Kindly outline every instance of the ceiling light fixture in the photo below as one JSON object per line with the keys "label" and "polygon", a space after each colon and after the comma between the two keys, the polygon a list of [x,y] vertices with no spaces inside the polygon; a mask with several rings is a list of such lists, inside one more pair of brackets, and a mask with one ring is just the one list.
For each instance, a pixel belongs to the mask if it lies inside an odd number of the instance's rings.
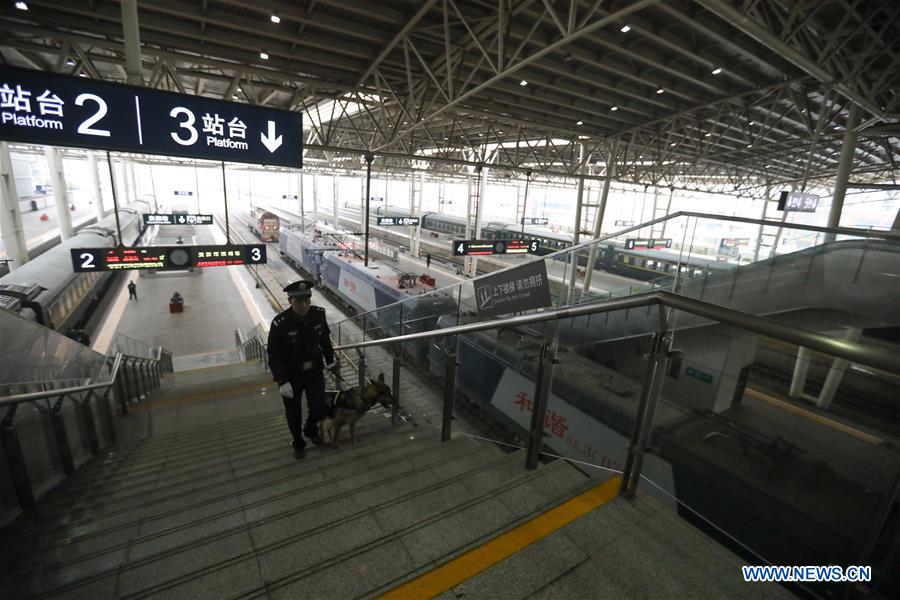
{"label": "ceiling light fixture", "polygon": [[259,57],[264,60],[268,60],[269,59],[269,55],[268,54],[264,52],[260,52]]}
{"label": "ceiling light fixture", "polygon": [[71,59],[67,59],[66,64],[69,66],[73,66],[76,64],[75,60],[70,58]]}
{"label": "ceiling light fixture", "polygon": [[618,109],[618,107],[617,106],[613,106],[609,109],[612,111],[617,111]]}
{"label": "ceiling light fixture", "polygon": [[753,147],[753,145],[751,144],[749,144],[745,147],[749,149]]}
{"label": "ceiling light fixture", "polygon": [[711,137],[712,134],[708,132],[706,132],[704,137]]}
{"label": "ceiling light fixture", "polygon": [[529,83],[525,80],[521,80],[520,82],[520,86],[525,86]]}
{"label": "ceiling light fixture", "polygon": [[658,94],[662,94],[664,93],[664,89],[663,88],[659,88],[656,92]]}
{"label": "ceiling light fixture", "polygon": [[21,10],[27,11],[28,9],[26,2],[22,1],[19,1],[15,2],[15,8]]}
{"label": "ceiling light fixture", "polygon": [[672,142],[671,144],[670,142],[670,146],[674,147],[675,145],[676,147],[676,142]]}
{"label": "ceiling light fixture", "polygon": [[272,22],[276,24],[280,23],[281,20],[280,17],[275,14],[272,14],[270,18]]}
{"label": "ceiling light fixture", "polygon": [[626,24],[619,30],[623,33],[627,33],[631,30],[630,26]]}
{"label": "ceiling light fixture", "polygon": [[583,125],[583,121],[580,120],[576,122],[576,125],[579,126]]}
{"label": "ceiling light fixture", "polygon": [[712,72],[713,75],[717,75],[721,73],[724,70],[720,67],[716,67]]}

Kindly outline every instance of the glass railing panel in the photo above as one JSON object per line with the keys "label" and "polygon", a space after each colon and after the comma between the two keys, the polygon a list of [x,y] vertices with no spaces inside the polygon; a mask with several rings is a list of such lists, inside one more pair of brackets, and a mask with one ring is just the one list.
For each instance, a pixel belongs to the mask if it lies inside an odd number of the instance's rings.
{"label": "glass railing panel", "polygon": [[63,469],[59,459],[59,454],[51,423],[52,400],[39,400],[18,404],[14,423],[29,478],[35,497],[53,486],[63,474]]}
{"label": "glass railing panel", "polygon": [[[831,402],[817,402],[834,359],[818,354],[810,362],[806,384],[791,394],[797,350],[781,342],[713,324],[675,332],[672,346],[679,358],[670,362],[663,385],[650,442],[652,453],[670,467],[671,478],[644,471],[640,489],[665,492],[677,506],[680,515],[746,559],[749,564],[802,565],[877,565],[878,556],[865,557],[862,552],[900,472],[900,454],[889,440],[899,423],[883,417],[879,428],[875,419],[855,419],[859,402],[868,402],[870,413],[884,408],[899,378],[882,373],[879,387],[873,370],[862,377],[847,369]],[[821,597],[843,592],[838,585],[804,584],[804,588]],[[673,322],[686,321],[685,315],[672,315]]]}
{"label": "glass railing panel", "polygon": [[115,354],[116,350],[124,355],[141,358],[156,359],[155,348],[146,342],[132,338],[118,332],[115,339],[115,343],[111,345],[110,354]]}
{"label": "glass railing panel", "polygon": [[0,443],[0,523],[5,523],[7,515],[11,515],[18,505],[18,498],[16,494],[11,473],[10,473],[8,464],[8,457],[4,445]]}
{"label": "glass railing panel", "polygon": [[84,412],[81,403],[80,396],[70,395],[64,399],[61,407],[63,419],[74,464],[76,468],[85,462],[91,455]]}
{"label": "glass railing panel", "polygon": [[110,438],[103,406],[104,403],[112,402],[112,392],[111,390],[109,398],[104,399],[104,390],[98,390],[90,399],[90,408],[100,449],[107,447],[112,441]]}
{"label": "glass railing panel", "polygon": [[79,385],[95,382],[106,378],[105,365],[106,357],[99,353],[52,330],[29,321],[7,311],[0,311],[0,395],[11,395],[17,384],[31,382],[64,382]]}

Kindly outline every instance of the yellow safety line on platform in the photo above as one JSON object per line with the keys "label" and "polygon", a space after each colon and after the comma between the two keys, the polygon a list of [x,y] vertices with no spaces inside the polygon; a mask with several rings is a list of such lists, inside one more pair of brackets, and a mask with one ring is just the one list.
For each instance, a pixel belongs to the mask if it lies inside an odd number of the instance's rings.
{"label": "yellow safety line on platform", "polygon": [[493,566],[618,496],[621,480],[618,476],[614,478],[586,492],[447,563],[382,595],[379,599],[409,599],[432,598],[445,592]]}
{"label": "yellow safety line on platform", "polygon": [[129,407],[130,410],[139,411],[175,405],[213,397],[219,397],[241,393],[257,389],[276,387],[274,383],[263,383],[249,384],[221,390],[216,390],[208,392],[164,400],[153,401]]}
{"label": "yellow safety line on platform", "polygon": [[834,420],[759,391],[752,388],[747,388],[745,392],[749,395],[774,405],[787,411],[792,412],[813,421],[842,432],[848,434],[861,440],[876,445],[882,444],[882,438],[873,435]]}

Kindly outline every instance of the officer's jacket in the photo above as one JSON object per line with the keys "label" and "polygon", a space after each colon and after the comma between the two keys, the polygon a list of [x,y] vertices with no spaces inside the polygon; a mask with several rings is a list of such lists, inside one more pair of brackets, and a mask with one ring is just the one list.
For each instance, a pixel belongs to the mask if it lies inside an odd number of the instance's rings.
{"label": "officer's jacket", "polygon": [[312,306],[305,317],[300,317],[290,308],[277,315],[273,320],[269,331],[267,351],[269,365],[274,378],[279,385],[301,376],[305,366],[312,364],[314,369],[321,369],[325,364],[334,362],[334,352],[330,338],[330,330],[325,318],[325,310],[317,306]]}

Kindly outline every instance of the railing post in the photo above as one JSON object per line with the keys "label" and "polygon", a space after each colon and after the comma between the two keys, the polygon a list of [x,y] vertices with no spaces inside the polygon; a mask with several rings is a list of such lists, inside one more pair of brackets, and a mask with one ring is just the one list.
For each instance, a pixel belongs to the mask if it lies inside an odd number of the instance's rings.
{"label": "railing post", "polygon": [[661,390],[667,361],[670,342],[670,335],[667,329],[665,307],[659,305],[659,329],[653,337],[653,342],[644,376],[638,410],[636,414],[620,491],[625,498],[633,498],[639,481],[644,457],[648,445]]}
{"label": "railing post", "polygon": [[60,396],[50,411],[50,415],[51,423],[57,445],[57,449],[64,471],[67,476],[71,476],[75,471],[73,458],[64,421],[63,408],[63,403],[66,396]]}
{"label": "railing post", "polygon": [[6,413],[0,425],[0,433],[9,471],[20,507],[24,510],[29,510],[33,508],[35,503],[26,465],[14,423],[15,414],[18,404],[13,404]]}
{"label": "railing post", "polygon": [[445,442],[449,440],[451,436],[451,431],[455,396],[457,361],[457,341],[455,336],[448,345],[448,350],[445,368],[445,381],[441,441]]}
{"label": "railing post", "polygon": [[364,349],[360,348],[358,351],[358,385],[360,390],[364,389],[365,381],[365,356]]}
{"label": "railing post", "polygon": [[397,343],[395,346],[393,357],[392,390],[393,399],[391,411],[391,418],[392,426],[396,426],[399,422],[400,380],[401,358],[401,344]]}
{"label": "railing post", "polygon": [[122,391],[124,392],[121,399],[121,403],[123,408],[123,413],[127,414],[127,408],[133,397],[132,391],[133,389],[133,374],[130,370],[128,360],[127,358],[123,356],[120,366],[120,375],[122,378]]}
{"label": "railing post", "polygon": [[557,345],[556,341],[550,342],[545,341],[541,347],[541,351],[538,375],[535,390],[526,461],[526,469],[531,470],[536,469],[543,444],[545,417],[554,375],[554,369],[556,362]]}
{"label": "railing post", "polygon": [[91,399],[93,395],[93,390],[89,390],[87,394],[80,404],[85,425],[85,430],[88,440],[88,444],[93,455],[98,456],[100,448],[96,426],[91,408]]}

